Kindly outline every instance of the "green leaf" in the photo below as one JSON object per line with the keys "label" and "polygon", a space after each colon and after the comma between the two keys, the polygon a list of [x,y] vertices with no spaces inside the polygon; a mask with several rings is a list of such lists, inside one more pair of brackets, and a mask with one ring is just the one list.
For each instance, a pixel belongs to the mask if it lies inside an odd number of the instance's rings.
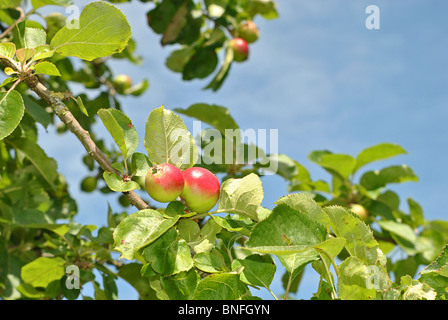
{"label": "green leaf", "polygon": [[177,115],[171,111],[166,109],[163,106],[152,111],[148,117],[145,127],[145,135],[144,144],[147,151],[149,160],[154,164],[169,163],[178,167],[182,170],[192,167],[197,162],[198,156],[198,152],[197,147],[192,136],[189,132],[182,119]]}
{"label": "green leaf", "polygon": [[244,267],[243,271],[240,274],[240,280],[245,283],[254,286],[260,286],[269,289],[274,277],[276,269],[274,262],[269,255],[262,255],[254,254],[252,255],[246,256],[243,260],[237,259],[232,262],[232,269],[236,269],[240,267]]}
{"label": "green leaf", "polygon": [[236,220],[232,220],[229,216],[225,218],[220,217],[215,215],[212,215],[213,220],[220,226],[225,229],[232,232],[239,232],[243,230],[243,227],[236,223],[232,223],[235,222],[236,222]]}
{"label": "green leaf", "polygon": [[196,50],[189,60],[185,65],[183,69],[183,75],[182,79],[184,80],[201,79],[205,78],[211,74],[215,69],[218,63],[218,57],[215,48],[211,47],[203,47]]}
{"label": "green leaf", "polygon": [[198,285],[193,298],[195,300],[237,300],[241,299],[244,295],[248,294],[248,290],[246,286],[239,280],[239,275],[232,273],[222,273],[220,274],[213,274],[203,279]]}
{"label": "green leaf", "polygon": [[265,254],[283,255],[287,255],[299,253],[305,253],[309,257],[317,257],[322,252],[325,256],[325,252],[328,252],[333,258],[341,252],[347,241],[343,238],[338,237],[336,238],[331,238],[320,243],[313,245],[289,245],[285,246],[283,245],[271,246],[267,245],[263,246],[256,246],[245,249],[252,251]]}
{"label": "green leaf", "polygon": [[179,5],[177,10],[172,19],[168,24],[164,31],[161,41],[162,45],[164,45],[175,42],[184,26],[186,25],[187,21],[187,16],[189,12],[187,6],[188,2],[185,2],[181,5]]}
{"label": "green leaf", "polygon": [[191,58],[195,51],[193,46],[187,46],[180,49],[172,51],[170,55],[168,57],[165,64],[171,70],[175,72],[182,72],[184,68],[187,63]]}
{"label": "green leaf", "polygon": [[224,259],[221,253],[218,250],[214,249],[209,252],[203,252],[199,253],[194,256],[194,263],[195,267],[205,272],[210,273],[215,273],[225,271],[227,270]]}
{"label": "green leaf", "polygon": [[377,222],[382,229],[386,230],[395,235],[398,236],[411,243],[415,243],[416,239],[417,241],[417,236],[413,229],[408,225],[406,224],[393,221],[389,220],[384,220],[386,221],[377,221]]}
{"label": "green leaf", "polygon": [[307,213],[303,212],[299,209],[294,209],[285,204],[280,204],[274,208],[271,214],[265,219],[256,224],[252,231],[251,235],[246,244],[249,248],[265,246],[315,245],[325,240],[327,233],[324,226],[310,219]]}
{"label": "green leaf", "polygon": [[356,166],[354,171],[356,171],[363,166],[367,164],[375,161],[387,159],[396,156],[400,154],[408,154],[400,145],[389,143],[383,143],[365,149],[359,153],[356,159]]}
{"label": "green leaf", "polygon": [[408,275],[400,277],[401,282],[400,283],[403,290],[402,300],[436,300],[437,293],[431,286],[426,283],[421,283],[420,281],[412,279],[413,278]]}
{"label": "green leaf", "polygon": [[25,48],[30,48],[28,49],[39,47],[37,46],[42,46],[46,44],[46,34],[45,30],[41,28],[25,27],[25,30],[23,35],[24,47]]}
{"label": "green leaf", "polygon": [[197,286],[201,279],[197,271],[192,269],[187,272],[183,272],[167,277],[161,277],[161,283],[170,299],[173,300],[192,300],[195,291]]}
{"label": "green leaf", "polygon": [[124,93],[128,95],[129,94],[135,96],[139,96],[145,92],[149,86],[149,81],[146,79],[144,79],[144,80],[135,85],[130,88],[125,90]]}
{"label": "green leaf", "polygon": [[122,278],[135,288],[139,294],[139,299],[144,300],[155,300],[156,296],[154,290],[150,286],[147,278],[141,276],[139,272],[142,267],[141,263],[128,263],[119,268],[118,272],[118,276]]}
{"label": "green leaf", "polygon": [[179,232],[180,237],[185,240],[188,244],[192,244],[197,241],[199,240],[201,230],[198,224],[198,223],[193,220],[187,219],[182,219],[177,223],[177,228]]}
{"label": "green leaf", "polygon": [[[18,80],[18,78],[16,77],[10,77],[6,78],[0,85],[0,88],[5,86]],[[6,67],[5,70],[6,72]]]}
{"label": "green leaf", "polygon": [[[285,204],[280,204],[274,208],[271,214],[265,219],[256,224],[246,244],[248,249],[259,251],[265,249],[269,250],[273,249],[278,250],[281,246],[285,251],[279,252],[278,258],[289,273],[300,272],[302,266],[319,258],[315,252],[310,252],[306,247],[321,243],[325,240],[327,233],[324,226],[310,219],[307,213],[296,210]],[[287,252],[287,247],[291,247],[295,249],[299,248],[300,252]]]}
{"label": "green leaf", "polygon": [[131,161],[131,175],[139,177],[145,177],[147,173],[150,169],[152,165],[147,156],[144,154],[138,152],[134,152],[132,156]]}
{"label": "green leaf", "polygon": [[145,209],[130,215],[123,219],[115,229],[113,234],[114,240],[114,249],[121,253],[121,257],[129,260],[133,259],[136,251],[151,243],[174,225],[180,217],[178,216],[168,219],[164,218],[162,214],[152,209]]}
{"label": "green leaf", "polygon": [[424,217],[423,210],[419,203],[412,199],[413,198],[408,198],[407,200],[410,211],[410,215],[412,219],[413,223],[413,227],[417,227],[423,225],[424,221]]}
{"label": "green leaf", "polygon": [[369,171],[363,174],[360,180],[360,184],[364,186],[367,190],[374,190],[385,186],[391,183],[401,183],[411,181],[417,182],[419,180],[411,168],[405,165],[399,166],[393,166],[387,167],[379,171]]}
{"label": "green leaf", "polygon": [[129,181],[124,181],[122,177],[114,173],[105,171],[104,173],[103,171],[103,177],[108,187],[112,190],[118,192],[125,192],[133,190],[137,190],[140,189],[140,185],[136,182],[131,180]]}
{"label": "green leaf", "polygon": [[163,39],[162,44],[174,43],[175,42],[183,44],[193,42],[199,37],[203,20],[203,15],[192,14],[196,7],[195,3],[191,0],[181,1],[181,2],[174,0],[167,0],[158,3],[156,7],[147,13],[147,18],[149,26],[158,34],[163,34]]}
{"label": "green leaf", "polygon": [[212,126],[218,130],[225,136],[225,129],[232,129],[234,130],[239,129],[238,125],[230,114],[228,108],[216,105],[211,105],[203,103],[200,103],[192,105],[187,109],[181,109],[177,108],[173,111],[189,116],[206,123]]}
{"label": "green leaf", "polygon": [[221,228],[213,219],[209,219],[201,229],[199,234],[197,238],[193,241],[189,243],[195,253],[209,252],[215,247],[216,239],[216,235],[221,232]]}
{"label": "green leaf", "polygon": [[35,209],[25,209],[15,213],[12,221],[7,223],[13,226],[19,226],[28,228],[39,229],[44,229],[49,230],[53,232],[62,237],[67,233],[70,229],[69,225],[65,224],[55,224],[53,220],[45,213],[39,210]]}
{"label": "green leaf", "polygon": [[14,43],[10,43],[4,42],[6,43],[0,43],[0,58],[5,58],[9,60],[12,60],[14,56],[16,51],[16,47]]}
{"label": "green leaf", "polygon": [[23,138],[16,138],[12,139],[8,139],[7,143],[11,145],[16,149],[21,151],[30,161],[37,169],[48,183],[54,189],[54,184],[58,176],[57,169],[57,162],[52,158],[48,157],[42,148],[36,143],[30,140]]}
{"label": "green leaf", "polygon": [[40,257],[22,267],[21,272],[21,276],[23,281],[35,287],[46,287],[53,281],[61,279],[65,274],[65,260],[59,257],[51,258],[44,257]]}
{"label": "green leaf", "polygon": [[43,61],[35,65],[35,73],[38,74],[44,74],[52,76],[61,76],[61,75],[58,69],[53,63],[47,61]]}
{"label": "green leaf", "polygon": [[346,246],[345,246],[350,255],[357,257],[368,265],[373,265],[382,258],[382,254],[370,228],[355,214],[345,208],[337,206],[327,206],[329,207],[324,207],[324,209],[331,221],[330,226],[337,237],[341,237],[347,240]]}
{"label": "green leaf", "polygon": [[182,217],[191,216],[196,214],[194,213],[185,213],[186,208],[185,204],[179,201],[176,200],[174,201],[169,202],[167,206],[163,212],[164,215],[168,217],[173,217],[179,215]]}
{"label": "green leaf", "polygon": [[84,105],[82,98],[79,95],[75,100],[77,104],[80,109],[83,113],[84,114],[87,116],[89,116],[88,112]]}
{"label": "green leaf", "polygon": [[124,14],[115,6],[103,1],[95,1],[85,6],[80,15],[79,20],[79,28],[75,28],[71,25],[64,27],[56,33],[51,41],[51,48],[63,56],[75,56],[82,59],[90,61],[94,59],[111,55],[122,51],[126,46],[131,36],[131,28]]}
{"label": "green leaf", "polygon": [[352,174],[354,169],[356,165],[356,160],[352,156],[343,154],[334,154],[327,151],[315,151],[308,155],[310,160],[318,164],[324,168],[332,174],[336,173],[340,175],[342,178],[346,179]]}
{"label": "green leaf", "polygon": [[233,214],[242,214],[247,216],[253,220],[259,220],[258,215],[258,209],[261,204],[264,195],[261,180],[256,174],[251,173],[243,178],[235,179],[233,178],[229,179],[222,183],[218,203],[218,211],[221,211]]}
{"label": "green leaf", "polygon": [[72,1],[70,0],[31,0],[31,2],[33,6],[34,9],[37,9],[44,6],[50,5],[67,6],[72,4]]}
{"label": "green leaf", "polygon": [[13,90],[5,93],[4,92],[0,93],[0,140],[1,140],[10,135],[15,129],[19,124],[24,114],[25,107],[23,102],[22,97],[17,91]]}
{"label": "green leaf", "polygon": [[448,277],[448,245],[445,245],[440,254],[433,262],[423,269],[420,273],[421,275],[430,274],[436,274],[444,277]]}
{"label": "green leaf", "polygon": [[20,6],[22,2],[22,0],[2,0],[2,2],[0,4],[0,9],[16,8]]}
{"label": "green leaf", "polygon": [[270,0],[254,0],[249,2],[248,2],[246,6],[247,6],[246,10],[252,17],[258,14],[262,15],[263,17],[264,18],[269,20],[278,18],[277,6],[277,2]]}
{"label": "green leaf", "polygon": [[337,288],[340,299],[347,300],[370,300],[375,298],[376,294],[376,290],[371,284],[372,273],[364,263],[359,259],[355,257],[349,257],[340,264]]}
{"label": "green leaf", "polygon": [[44,107],[36,102],[31,97],[27,95],[23,95],[22,97],[25,105],[26,112],[28,112],[35,121],[41,124],[46,128],[50,125],[52,118],[50,114],[46,111]]}
{"label": "green leaf", "polygon": [[147,262],[151,264],[152,269],[158,273],[164,275],[171,275],[190,270],[193,266],[193,260],[190,253],[190,249],[186,241],[182,239],[178,240],[178,232],[173,228],[170,229],[149,245],[143,250],[143,256]]}
{"label": "green leaf", "polygon": [[307,169],[294,160],[288,156],[284,154],[272,154],[268,157],[270,157],[271,161],[276,161],[278,164],[275,173],[287,180],[296,180],[306,184],[311,183],[311,178],[309,173]]}
{"label": "green leaf", "polygon": [[211,90],[216,91],[223,85],[224,81],[228,75],[231,68],[232,63],[234,60],[234,50],[229,50],[231,49],[227,48],[226,53],[224,60],[220,69],[215,76],[211,81],[205,88],[206,89],[213,89]]}
{"label": "green leaf", "polygon": [[54,55],[54,51],[52,50],[51,49],[50,45],[44,44],[46,45],[42,45],[35,47],[36,52],[35,53],[32,58],[33,61],[36,61],[52,57]]}
{"label": "green leaf", "polygon": [[113,138],[116,143],[119,147],[123,155],[125,161],[131,156],[138,146],[139,139],[138,134],[136,129],[129,118],[125,114],[120,111],[116,109],[101,109],[97,112],[103,123]]}
{"label": "green leaf", "polygon": [[276,205],[285,204],[289,206],[295,210],[298,210],[303,213],[308,215],[309,218],[325,226],[328,226],[330,222],[329,218],[322,208],[308,195],[301,193],[295,193],[282,197],[275,202]]}

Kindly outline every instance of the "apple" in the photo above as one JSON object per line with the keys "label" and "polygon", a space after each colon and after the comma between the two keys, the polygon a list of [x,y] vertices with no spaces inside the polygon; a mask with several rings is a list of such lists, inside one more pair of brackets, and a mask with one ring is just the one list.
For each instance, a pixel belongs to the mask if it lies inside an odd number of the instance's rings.
{"label": "apple", "polygon": [[96,177],[88,176],[81,181],[81,185],[80,186],[81,190],[85,192],[92,192],[96,189],[97,185],[97,179]]}
{"label": "apple", "polygon": [[220,191],[220,183],[217,177],[207,169],[199,167],[193,167],[184,171],[183,175],[185,183],[184,190],[180,196],[191,211],[198,213],[205,213],[214,207],[218,200]]}
{"label": "apple", "polygon": [[229,44],[229,47],[233,50],[234,54],[234,60],[238,62],[241,62],[247,60],[249,53],[249,46],[246,40],[243,39],[239,37],[236,37],[231,40]]}
{"label": "apple", "polygon": [[359,204],[351,204],[350,206],[350,210],[359,216],[362,220],[367,221],[369,217],[369,213],[364,206],[363,206]]}
{"label": "apple", "polygon": [[238,36],[243,39],[248,43],[252,43],[256,41],[258,39],[259,35],[259,31],[256,24],[252,21],[250,20],[246,20],[248,21],[243,21],[239,24],[238,31]]}
{"label": "apple", "polygon": [[175,200],[182,193],[184,186],[184,178],[181,170],[172,164],[164,163],[152,167],[147,173],[145,179],[145,186],[146,190],[150,197],[159,202],[170,202]]}
{"label": "apple", "polygon": [[132,80],[128,75],[124,74],[121,74],[114,77],[113,82],[112,80],[115,90],[120,94],[124,94],[127,89],[131,88],[132,84]]}

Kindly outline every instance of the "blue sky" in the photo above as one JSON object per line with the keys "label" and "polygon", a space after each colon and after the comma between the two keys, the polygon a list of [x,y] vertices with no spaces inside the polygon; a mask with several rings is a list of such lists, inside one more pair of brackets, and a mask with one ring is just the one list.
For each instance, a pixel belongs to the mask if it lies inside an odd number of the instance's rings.
{"label": "blue sky", "polygon": [[[183,82],[179,74],[173,73],[164,66],[165,59],[174,47],[160,47],[160,38],[147,27],[145,13],[152,7],[151,3],[143,4],[135,0],[130,4],[118,5],[128,17],[138,44],[137,51],[145,60],[141,67],[122,62],[113,63],[116,73],[127,73],[137,82],[147,77],[150,81],[150,88],[142,97],[122,99],[124,108],[143,138],[146,117],[152,109],[164,104],[166,108],[186,108],[194,103],[203,102],[226,106],[242,129],[279,129],[279,152],[284,153],[306,166],[314,179],[329,179],[328,174],[307,160],[307,154],[314,150],[327,149],[337,153],[356,154],[366,147],[383,142],[392,142],[402,145],[409,154],[369,166],[365,169],[380,168],[390,164],[408,164],[416,173],[421,181],[392,187],[399,193],[404,205],[406,197],[412,197],[421,204],[428,219],[448,219],[445,210],[441,204],[447,193],[448,133],[446,122],[448,118],[448,55],[447,16],[448,2],[437,0],[362,1],[358,0],[278,0],[279,19],[267,21],[260,17],[255,18],[261,33],[260,39],[250,47],[250,58],[248,62],[233,65],[229,76],[223,87],[217,93],[201,90],[210,80]],[[79,191],[79,182],[87,173],[76,154],[83,154],[82,145],[71,135],[60,136],[40,130],[40,141],[48,154],[58,160],[60,172],[66,175],[72,194],[78,199],[79,213],[76,220],[80,223],[102,225],[106,224],[107,200],[115,208],[119,209],[115,195],[105,198],[98,192],[86,194]],[[265,197],[262,205],[272,208],[274,201],[287,193],[286,184],[280,177],[272,176],[263,179]],[[318,279],[312,269],[307,268],[297,298],[309,299],[317,289]],[[369,30],[365,27],[366,7],[373,4],[380,8],[380,30]],[[138,296],[129,286],[120,282],[119,298],[134,299]],[[271,288],[276,293],[283,293],[277,277]],[[100,122],[96,127],[98,136],[108,137]],[[264,291],[256,294],[267,299],[272,298]],[[192,119],[183,116],[187,126],[191,127]],[[91,1],[73,1],[81,6]],[[138,151],[145,152],[142,142]]]}

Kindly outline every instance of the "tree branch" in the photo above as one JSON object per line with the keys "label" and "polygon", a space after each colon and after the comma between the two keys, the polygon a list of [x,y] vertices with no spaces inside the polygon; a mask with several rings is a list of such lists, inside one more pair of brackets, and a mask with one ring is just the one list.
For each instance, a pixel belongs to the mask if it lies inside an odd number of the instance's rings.
{"label": "tree branch", "polygon": [[[115,169],[105,155],[97,146],[91,137],[88,131],[83,128],[62,100],[55,96],[53,92],[40,83],[36,76],[30,74],[23,78],[23,82],[42,99],[52,108],[54,112],[69,129],[80,141],[89,154],[100,166],[105,171],[121,175],[119,171]],[[130,204],[141,210],[150,208],[148,204],[141,199],[134,191],[122,192],[129,200]],[[16,66],[5,59],[0,59],[1,62],[6,66],[11,68],[16,71]]]}
{"label": "tree branch", "polygon": [[18,8],[14,9],[20,12],[20,17],[16,20],[14,24],[13,24],[0,34],[0,39],[4,37],[13,30],[14,27],[27,18],[27,16],[28,16],[34,12],[34,10],[27,14],[25,14],[21,7],[16,7]]}

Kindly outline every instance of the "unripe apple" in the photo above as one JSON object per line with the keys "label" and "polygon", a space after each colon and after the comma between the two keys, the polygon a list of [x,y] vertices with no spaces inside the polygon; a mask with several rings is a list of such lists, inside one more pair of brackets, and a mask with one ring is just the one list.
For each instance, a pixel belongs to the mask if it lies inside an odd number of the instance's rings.
{"label": "unripe apple", "polygon": [[249,53],[249,47],[247,41],[239,37],[236,37],[231,40],[229,44],[229,47],[233,50],[234,54],[234,60],[238,62],[241,62],[247,60]]}
{"label": "unripe apple", "polygon": [[81,181],[81,185],[80,186],[82,191],[87,192],[92,192],[96,189],[97,185],[97,178],[90,176],[88,176]]}
{"label": "unripe apple", "polygon": [[246,42],[251,43],[255,42],[258,39],[259,35],[259,31],[256,24],[253,21],[249,20],[247,21],[243,21],[239,24],[238,31],[238,36],[246,41]]}
{"label": "unripe apple", "polygon": [[207,169],[199,167],[193,167],[184,171],[183,173],[185,184],[184,189],[180,197],[184,200],[189,209],[197,213],[205,213],[214,207],[218,200],[220,189],[220,183],[217,177]]}
{"label": "unripe apple", "polygon": [[124,93],[127,89],[131,88],[132,84],[132,80],[128,75],[124,74],[121,74],[114,77],[113,82],[114,87],[116,91],[120,94],[124,94]]}
{"label": "unripe apple", "polygon": [[167,202],[174,201],[182,193],[184,186],[184,178],[181,170],[175,166],[171,164],[166,163],[157,165],[151,168],[148,172],[145,179],[145,187],[148,194],[155,200],[159,202]]}
{"label": "unripe apple", "polygon": [[350,206],[350,210],[359,216],[362,220],[367,221],[369,217],[369,213],[364,206],[363,206],[359,204],[351,204]]}

